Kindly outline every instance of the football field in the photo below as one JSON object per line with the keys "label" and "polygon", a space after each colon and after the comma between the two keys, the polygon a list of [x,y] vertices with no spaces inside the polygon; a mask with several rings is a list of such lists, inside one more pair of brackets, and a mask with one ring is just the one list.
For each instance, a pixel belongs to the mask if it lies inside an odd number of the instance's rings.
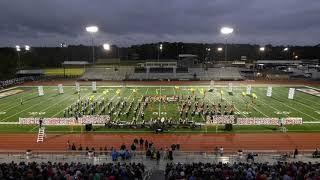
{"label": "football field", "polygon": [[[19,118],[55,118],[64,117],[67,108],[74,104],[80,99],[89,99],[96,102],[106,100],[115,104],[120,103],[125,101],[132,104],[134,108],[141,101],[142,97],[151,97],[155,98],[162,97],[173,97],[178,96],[183,99],[190,97],[194,101],[205,104],[209,109],[214,105],[220,104],[223,106],[234,105],[234,114],[238,117],[261,117],[269,118],[292,117],[301,117],[304,122],[320,122],[320,97],[295,90],[294,100],[288,99],[288,93],[290,86],[286,87],[282,86],[273,86],[272,97],[266,97],[267,85],[252,86],[251,94],[246,94],[247,86],[242,86],[234,86],[230,94],[228,86],[214,86],[213,88],[208,86],[146,86],[98,86],[96,92],[94,93],[91,86],[81,86],[80,94],[77,93],[74,86],[64,86],[64,94],[58,94],[58,86],[44,86],[44,96],[38,96],[38,86],[23,86],[13,88],[0,92],[0,123],[7,124],[18,122]],[[138,122],[143,120],[139,115],[143,112],[145,121],[161,117],[170,118],[177,121],[181,116],[179,112],[181,108],[181,102],[171,102],[153,101],[143,110],[138,109],[137,113],[124,114],[124,110],[133,111],[125,107],[122,111],[111,115],[111,120],[130,121],[135,118]],[[205,123],[206,118],[203,114],[195,115],[188,114],[187,119]],[[96,115],[104,115],[100,111]],[[251,95],[255,93],[256,99]],[[302,85],[301,88],[307,88]]]}

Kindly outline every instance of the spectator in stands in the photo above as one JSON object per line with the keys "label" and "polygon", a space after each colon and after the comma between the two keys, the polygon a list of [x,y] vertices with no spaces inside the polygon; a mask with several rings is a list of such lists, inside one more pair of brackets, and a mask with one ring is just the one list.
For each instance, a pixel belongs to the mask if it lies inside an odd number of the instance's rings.
{"label": "spectator in stands", "polygon": [[299,149],[295,148],[294,153],[294,159],[298,154],[298,150]]}
{"label": "spectator in stands", "polygon": [[132,155],[134,156],[135,155],[136,147],[136,146],[133,142],[131,146]]}
{"label": "spectator in stands", "polygon": [[216,156],[218,156],[219,150],[217,146],[216,146],[214,150],[215,157]]}
{"label": "spectator in stands", "polygon": [[224,150],[222,146],[220,146],[219,150],[220,156],[223,156],[224,152]]}
{"label": "spectator in stands", "polygon": [[158,164],[159,164],[160,159],[161,157],[159,149],[156,154],[157,165]]}
{"label": "spectator in stands", "polygon": [[217,164],[205,163],[179,164],[172,164],[174,163],[167,164],[165,171],[165,175],[166,179],[199,179],[242,179],[249,180],[253,179],[264,180],[275,180],[282,179],[286,180],[299,179],[320,179],[319,163],[313,164],[310,163],[296,162],[287,163],[279,162],[276,164],[271,165],[267,163],[244,163],[222,164],[221,162]]}
{"label": "spectator in stands", "polygon": [[117,161],[118,157],[118,152],[115,150],[113,150],[111,154],[112,158],[112,161]]}
{"label": "spectator in stands", "polygon": [[144,141],[141,137],[139,141],[140,145],[140,148],[142,148],[144,143]]}
{"label": "spectator in stands", "polygon": [[148,149],[149,145],[148,141],[146,139],[145,141],[145,149]]}
{"label": "spectator in stands", "polygon": [[316,158],[320,156],[320,153],[317,147],[316,149],[312,154],[313,157]]}
{"label": "spectator in stands", "polygon": [[80,143],[78,150],[78,151],[82,151],[83,149],[81,144]]}
{"label": "spectator in stands", "polygon": [[254,155],[252,153],[248,153],[247,156],[247,162],[248,162],[252,161],[253,163],[254,159]]}
{"label": "spectator in stands", "polygon": [[96,165],[91,164],[71,163],[50,163],[52,162],[44,163],[38,163],[34,162],[30,163],[26,163],[22,162],[18,164],[13,162],[9,163],[4,163],[0,164],[0,179],[64,179],[68,180],[79,179],[90,179],[94,180],[103,179],[110,179],[108,180],[117,179],[143,179],[144,169],[144,165],[140,163],[132,163],[126,164],[114,163],[116,164],[111,163]]}
{"label": "spectator in stands", "polygon": [[168,153],[168,158],[169,160],[173,160],[173,150],[171,148]]}

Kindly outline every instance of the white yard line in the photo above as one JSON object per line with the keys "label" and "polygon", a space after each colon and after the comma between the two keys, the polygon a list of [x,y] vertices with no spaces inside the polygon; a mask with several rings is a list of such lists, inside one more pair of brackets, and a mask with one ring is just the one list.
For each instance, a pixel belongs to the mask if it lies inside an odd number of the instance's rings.
{"label": "white yard line", "polygon": [[[268,104],[263,101],[261,101],[257,98],[256,100],[264,104],[265,105],[266,105],[275,110],[279,112],[281,112],[281,110],[279,110],[276,108]],[[289,117],[286,113],[285,116]]]}
{"label": "white yard line", "polygon": [[[0,102],[1,100],[6,101],[8,102],[1,102],[0,107],[4,106],[4,107],[8,105],[6,104],[11,104],[14,102],[12,101],[17,102],[20,104],[20,99],[22,98],[24,100],[30,96],[31,98],[32,96],[37,94],[37,92],[33,92],[29,93],[25,91],[23,92],[9,96],[8,96],[4,98],[0,98]],[[20,96],[19,98],[19,96],[12,99],[4,99],[7,98],[12,97],[18,95],[21,94],[22,96],[22,97]],[[23,94],[23,93],[28,93],[24,95]],[[13,106],[15,105],[10,105]]]}
{"label": "white yard line", "polygon": [[[315,120],[320,120],[320,118],[316,118],[299,110],[284,103],[280,101],[277,101],[280,103],[292,109],[305,115]],[[276,92],[275,94],[277,94]],[[281,96],[280,94],[279,96]]]}
{"label": "white yard line", "polygon": [[[14,108],[21,106],[19,98],[16,99],[19,100],[19,101],[18,105],[13,105],[6,109],[2,110],[2,111],[6,112]],[[33,95],[37,95],[38,93],[37,92],[35,93],[30,94],[30,96]],[[23,103],[26,103],[25,99],[23,99]],[[49,90],[50,94],[52,92],[50,91],[55,91],[53,90]]]}
{"label": "white yard line", "polygon": [[280,103],[292,109],[305,115],[315,120],[319,120],[320,118],[318,119],[303,112],[297,109],[285,104],[285,103],[280,102],[282,101],[277,101]]}
{"label": "white yard line", "polygon": [[40,101],[37,103],[31,106],[30,106],[27,108],[12,115],[5,118],[1,120],[0,121],[4,121],[21,113],[26,111],[27,110],[28,110],[34,107],[44,103],[48,103],[46,102],[48,101],[55,98],[55,96],[52,97],[45,100],[47,101],[40,102],[42,101]]}
{"label": "white yard line", "polygon": [[[318,111],[320,109],[316,109],[302,103],[297,101],[293,101],[300,104],[306,107],[315,111]],[[306,100],[310,102],[318,104],[319,106],[320,104],[319,104],[315,101],[312,101],[306,98],[300,98],[300,97],[296,95],[294,98],[297,99],[301,99]],[[306,95],[308,95],[308,94],[301,92],[302,93]],[[277,94],[276,92],[275,94]],[[281,96],[280,94],[279,96]],[[312,96],[311,94],[310,96]]]}

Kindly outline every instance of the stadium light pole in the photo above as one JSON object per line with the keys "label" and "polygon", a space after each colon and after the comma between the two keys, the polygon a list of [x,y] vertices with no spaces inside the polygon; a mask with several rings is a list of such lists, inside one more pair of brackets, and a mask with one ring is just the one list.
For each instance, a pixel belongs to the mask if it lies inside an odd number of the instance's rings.
{"label": "stadium light pole", "polygon": [[217,49],[218,53],[218,59],[220,59],[220,56],[221,56],[222,59],[222,56],[220,55],[221,53],[223,50],[223,48],[222,47],[218,47]]}
{"label": "stadium light pole", "polygon": [[230,27],[222,27],[220,31],[221,33],[221,34],[225,35],[225,61],[227,61],[227,40],[229,35],[233,33],[234,29]]}
{"label": "stadium light pole", "polygon": [[103,44],[103,48],[106,52],[110,51],[111,47],[109,43],[105,43]]}
{"label": "stadium light pole", "polygon": [[19,45],[16,45],[16,49],[18,56],[18,62],[17,63],[18,69],[21,69],[20,65],[21,67],[21,63],[20,60],[21,62],[20,53],[21,50]]}
{"label": "stadium light pole", "polygon": [[104,45],[103,43],[103,48],[104,50],[108,51],[112,48],[110,48],[110,44],[109,43],[105,43]]}
{"label": "stadium light pole", "polygon": [[283,50],[285,54],[285,58],[289,58],[288,57],[289,48],[287,47],[286,46]]}
{"label": "stadium light pole", "polygon": [[163,46],[162,42],[159,46],[158,53],[158,63],[160,58],[160,53],[162,53]]}
{"label": "stadium light pole", "polygon": [[92,61],[94,65],[95,63],[94,48],[94,34],[98,32],[99,30],[100,29],[96,26],[87,26],[86,29],[87,32],[91,34],[92,40]]}
{"label": "stadium light pole", "polygon": [[[21,49],[20,45],[16,45],[16,49],[18,56],[18,61],[17,65],[20,70],[22,67],[21,56],[20,51],[21,53]],[[29,45],[25,45],[24,48],[25,52],[31,51],[30,50],[30,46]]]}
{"label": "stadium light pole", "polygon": [[204,58],[205,62],[207,59],[207,62],[210,56],[210,54],[211,48],[206,48],[206,53],[204,57],[205,59]]}
{"label": "stadium light pole", "polygon": [[265,51],[265,47],[260,47],[259,49],[260,55],[260,59],[262,59],[262,55]]}

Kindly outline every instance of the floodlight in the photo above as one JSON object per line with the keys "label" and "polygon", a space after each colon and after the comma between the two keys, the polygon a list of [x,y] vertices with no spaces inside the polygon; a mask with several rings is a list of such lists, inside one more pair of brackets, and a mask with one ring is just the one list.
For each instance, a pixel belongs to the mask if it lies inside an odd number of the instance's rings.
{"label": "floodlight", "polygon": [[207,51],[211,51],[211,49],[210,48],[206,48]]}
{"label": "floodlight", "polygon": [[227,35],[233,33],[234,29],[229,27],[222,27],[220,31],[221,33]]}
{"label": "floodlight", "polygon": [[223,49],[222,47],[218,47],[217,50],[218,51],[220,52],[224,50]]}
{"label": "floodlight", "polygon": [[287,47],[282,50],[287,51],[289,50],[289,49]]}
{"label": "floodlight", "polygon": [[87,28],[86,26],[86,31],[90,33],[94,33],[98,32],[99,28],[96,26],[88,26]]}
{"label": "floodlight", "polygon": [[266,51],[265,50],[265,47],[261,47],[258,49],[262,52]]}
{"label": "floodlight", "polygon": [[16,51],[19,51],[17,52],[21,51],[20,46],[18,45],[16,45]]}
{"label": "floodlight", "polygon": [[106,43],[104,44],[103,45],[103,49],[107,51],[111,50],[110,49],[110,44]]}
{"label": "floodlight", "polygon": [[163,49],[163,45],[161,43],[159,49],[162,50]]}
{"label": "floodlight", "polygon": [[296,59],[300,58],[296,55],[295,58]]}
{"label": "floodlight", "polygon": [[30,50],[30,46],[29,45],[25,45],[25,50],[28,51]]}

